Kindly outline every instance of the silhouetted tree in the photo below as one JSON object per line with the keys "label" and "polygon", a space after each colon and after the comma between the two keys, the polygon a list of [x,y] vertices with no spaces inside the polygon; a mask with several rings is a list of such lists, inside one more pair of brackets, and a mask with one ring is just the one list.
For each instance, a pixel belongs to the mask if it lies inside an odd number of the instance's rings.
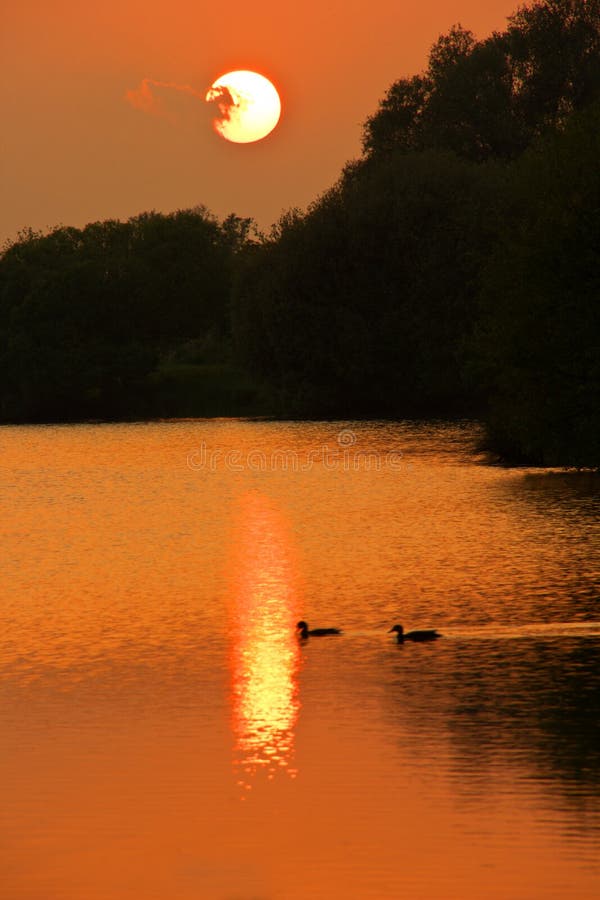
{"label": "silhouetted tree", "polygon": [[600,103],[596,103],[570,121],[564,132],[528,152],[511,173],[511,208],[503,221],[499,241],[484,276],[478,346],[478,371],[489,397],[488,425],[492,446],[510,458],[552,465],[598,466],[600,462],[600,244]]}
{"label": "silhouetted tree", "polygon": [[490,249],[490,212],[498,190],[498,176],[444,154],[389,155],[385,161],[361,168],[360,177],[345,177],[303,216],[295,212],[279,222],[272,236],[248,258],[234,294],[235,333],[246,364],[276,385],[284,410],[309,414],[405,414],[458,411],[468,406],[462,375],[462,353],[471,328],[481,256]]}
{"label": "silhouetted tree", "polygon": [[460,26],[441,36],[431,50],[427,69],[423,74],[398,81],[391,86],[374,115],[368,118],[364,126],[363,146],[366,155],[376,155],[394,150],[446,149],[477,162],[492,157],[511,159],[520,155],[535,138],[549,130],[562,126],[571,113],[584,107],[600,94],[600,0],[539,0],[510,16],[507,30],[480,42]]}
{"label": "silhouetted tree", "polygon": [[230,331],[229,301],[233,261],[250,228],[250,221],[231,216],[222,225],[203,208],[164,215],[148,212],[126,222],[108,221],[90,224],[83,229],[59,228],[47,235],[26,232],[0,257],[0,373],[0,414],[4,419],[75,418],[97,415],[122,415],[140,408],[148,374],[155,368],[160,358],[182,343],[211,334],[213,342],[228,343]]}

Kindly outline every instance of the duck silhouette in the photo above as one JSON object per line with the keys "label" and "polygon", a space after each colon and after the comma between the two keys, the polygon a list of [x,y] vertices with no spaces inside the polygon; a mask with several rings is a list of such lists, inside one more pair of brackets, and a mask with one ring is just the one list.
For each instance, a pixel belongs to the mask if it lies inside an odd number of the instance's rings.
{"label": "duck silhouette", "polygon": [[335,628],[318,628],[310,630],[307,623],[302,620],[297,623],[296,628],[301,638],[305,639],[311,636],[317,637],[319,636],[338,635],[342,634],[342,630]]}
{"label": "duck silhouette", "polygon": [[404,643],[404,641],[423,642],[435,640],[443,636],[435,630],[417,630],[404,633],[403,625],[394,625],[388,633],[397,632],[397,643]]}

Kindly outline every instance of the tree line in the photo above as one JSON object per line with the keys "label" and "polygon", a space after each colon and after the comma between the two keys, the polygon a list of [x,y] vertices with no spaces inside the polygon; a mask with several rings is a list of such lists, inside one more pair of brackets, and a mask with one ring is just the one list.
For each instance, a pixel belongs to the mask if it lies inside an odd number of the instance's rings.
{"label": "tree line", "polygon": [[194,414],[196,410],[213,416],[247,401],[252,389],[245,374],[237,369],[232,358],[230,308],[234,259],[248,240],[251,222],[232,215],[220,222],[203,207],[169,214],[146,213],[124,222],[110,220],[89,225],[82,229],[61,227],[46,235],[28,231],[5,250],[0,260],[0,418],[4,421],[65,421],[81,419]]}
{"label": "tree line", "polygon": [[25,233],[0,257],[0,416],[7,421],[150,415],[263,413],[285,416],[480,416],[486,421],[489,445],[508,459],[554,465],[597,466],[599,437],[600,152],[600,0],[539,0],[510,16],[505,30],[480,41],[458,25],[433,45],[425,72],[394,83],[363,127],[363,155],[346,165],[336,184],[305,211],[289,210],[266,235],[258,235],[250,220],[231,216],[221,222],[204,209],[138,216],[128,222],[99,222],[83,229],[59,228],[47,235]]}

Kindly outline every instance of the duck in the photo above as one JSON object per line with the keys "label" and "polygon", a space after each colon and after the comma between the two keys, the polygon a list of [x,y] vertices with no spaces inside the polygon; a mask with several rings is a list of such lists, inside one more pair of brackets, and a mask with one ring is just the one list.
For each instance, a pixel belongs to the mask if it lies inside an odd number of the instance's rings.
{"label": "duck", "polygon": [[305,621],[302,620],[297,623],[296,628],[301,638],[305,639],[311,636],[316,637],[320,636],[339,635],[343,633],[339,628],[318,628],[309,630],[308,625]]}
{"label": "duck", "polygon": [[435,630],[417,630],[404,633],[403,625],[394,625],[388,633],[397,632],[397,642],[402,643],[406,641],[423,642],[435,640],[443,636]]}

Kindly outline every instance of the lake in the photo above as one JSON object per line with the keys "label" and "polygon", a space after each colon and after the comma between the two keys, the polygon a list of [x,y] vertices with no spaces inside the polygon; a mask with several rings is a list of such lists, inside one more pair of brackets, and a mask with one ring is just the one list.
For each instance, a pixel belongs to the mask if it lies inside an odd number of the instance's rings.
{"label": "lake", "polygon": [[[2,427],[2,557],[0,895],[7,900],[292,900],[310,898],[445,900],[593,900],[600,894],[600,560],[597,476],[492,466],[479,454],[476,424],[360,422],[286,423],[233,420]],[[435,627],[445,635],[435,643],[398,645],[388,630],[398,622],[409,628]],[[344,635],[298,641],[294,625],[301,618],[313,626],[339,626]]]}

